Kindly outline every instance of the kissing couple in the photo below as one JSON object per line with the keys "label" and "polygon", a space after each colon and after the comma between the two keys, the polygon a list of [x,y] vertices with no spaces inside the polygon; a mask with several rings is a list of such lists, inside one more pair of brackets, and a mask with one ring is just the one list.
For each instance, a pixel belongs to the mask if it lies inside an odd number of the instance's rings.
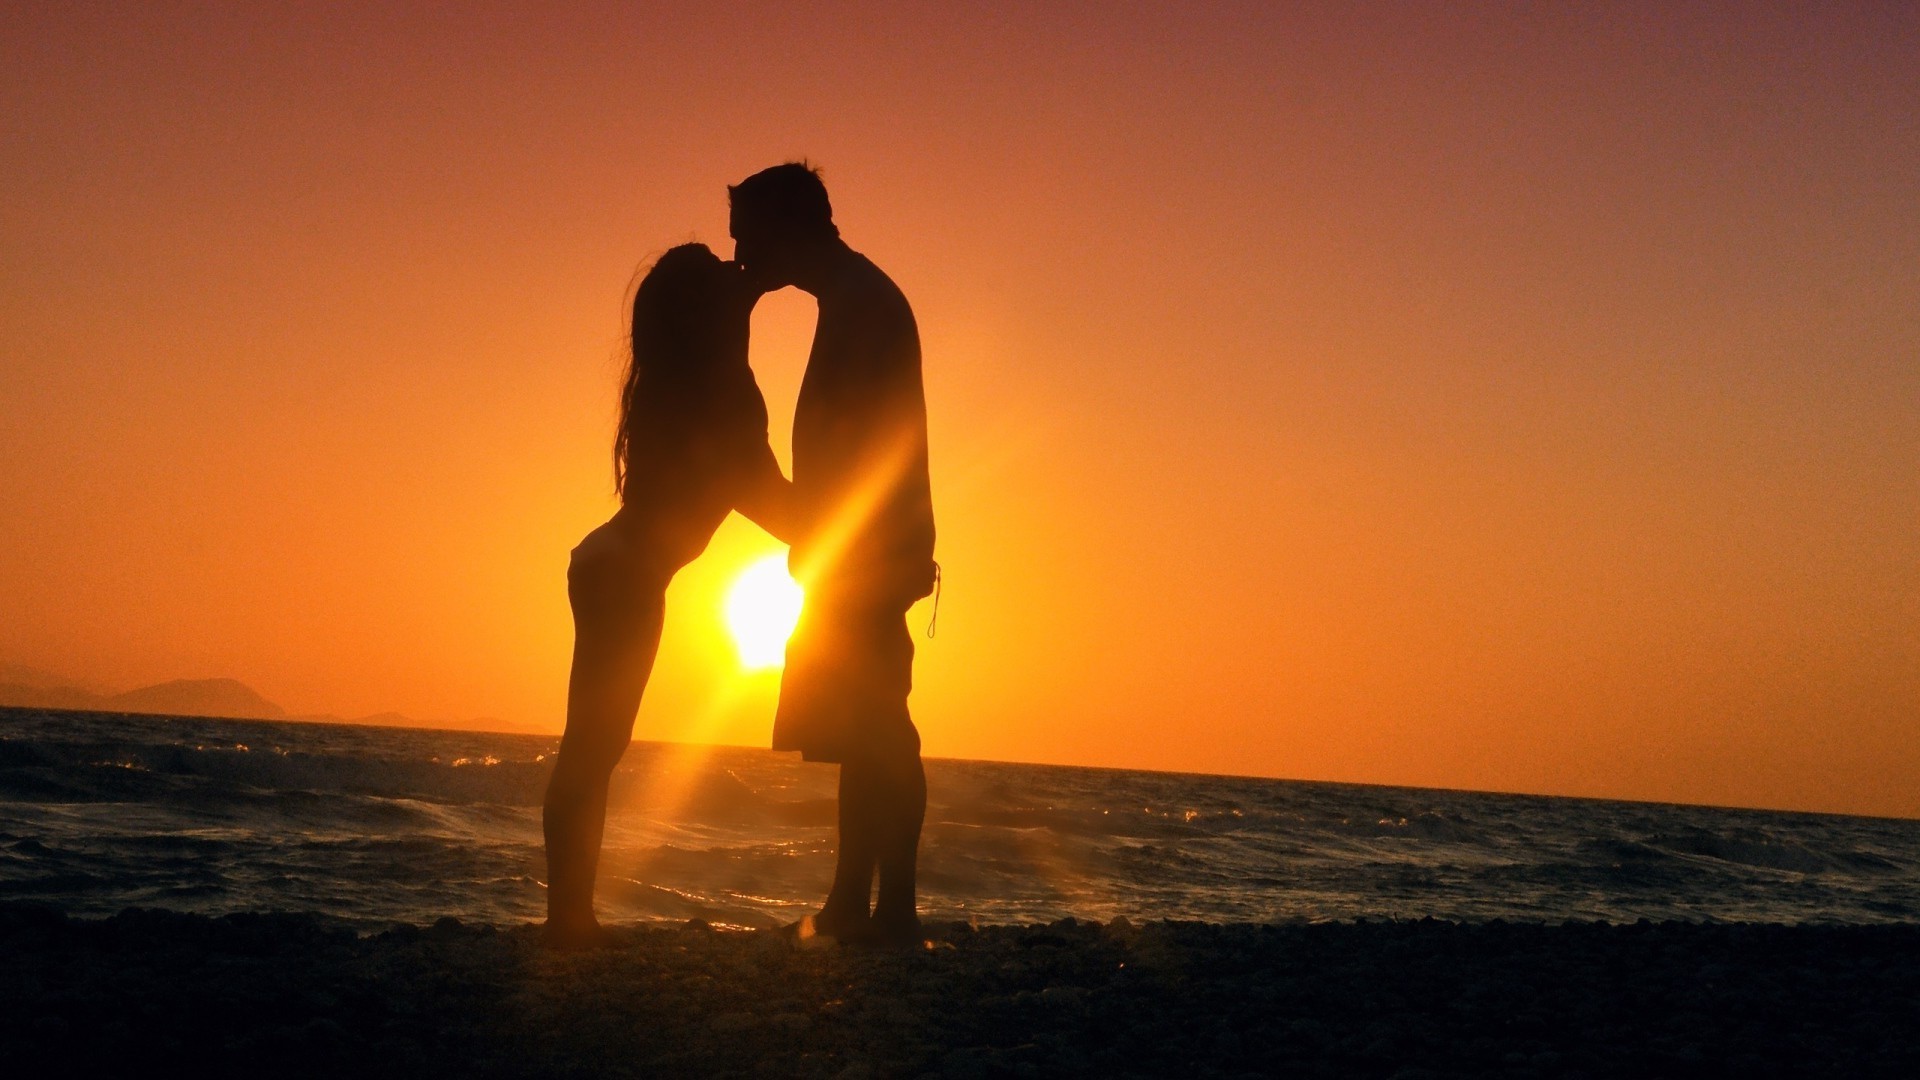
{"label": "kissing couple", "polygon": [[[575,627],[565,730],[542,808],[549,877],[547,939],[560,947],[592,946],[606,939],[594,915],[593,896],[611,774],[628,743],[661,636],[667,585],[676,571],[698,556],[729,511],[737,510],[790,547],[789,567],[804,589],[803,609],[787,650],[773,732],[772,748],[839,765],[837,866],[824,906],[796,927],[797,934],[879,944],[917,944],[916,857],[927,797],[919,735],[907,711],[914,646],[904,618],[912,603],[933,591],[936,575],[920,345],[910,304],[888,276],[840,238],[820,174],[802,162],[766,168],[728,189],[734,261],[727,263],[699,243],[669,249],[643,276],[632,305],[631,346],[613,449],[614,483],[622,508],[572,550],[567,589]],[[783,477],[768,444],[766,406],[748,365],[749,314],[760,296],[792,285],[815,297],[819,316],[792,424],[792,480]]]}

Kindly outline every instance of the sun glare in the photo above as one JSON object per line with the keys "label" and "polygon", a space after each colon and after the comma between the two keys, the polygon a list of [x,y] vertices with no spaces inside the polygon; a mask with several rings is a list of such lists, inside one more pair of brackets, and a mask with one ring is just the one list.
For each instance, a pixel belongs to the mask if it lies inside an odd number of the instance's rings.
{"label": "sun glare", "polygon": [[787,574],[785,554],[774,554],[752,563],[739,575],[727,596],[725,604],[726,619],[743,666],[750,670],[778,667],[783,663],[785,645],[798,619],[802,602],[802,588]]}

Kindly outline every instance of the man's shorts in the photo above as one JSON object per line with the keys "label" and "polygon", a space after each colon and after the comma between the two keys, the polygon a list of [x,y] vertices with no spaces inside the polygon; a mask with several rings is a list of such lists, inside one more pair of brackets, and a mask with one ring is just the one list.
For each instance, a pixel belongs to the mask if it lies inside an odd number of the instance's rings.
{"label": "man's shorts", "polygon": [[880,609],[836,605],[826,598],[808,598],[788,645],[773,733],[773,750],[799,751],[807,761],[844,762],[853,757],[919,751],[919,736],[909,716],[907,701],[912,685],[913,642],[903,611],[896,607]]}

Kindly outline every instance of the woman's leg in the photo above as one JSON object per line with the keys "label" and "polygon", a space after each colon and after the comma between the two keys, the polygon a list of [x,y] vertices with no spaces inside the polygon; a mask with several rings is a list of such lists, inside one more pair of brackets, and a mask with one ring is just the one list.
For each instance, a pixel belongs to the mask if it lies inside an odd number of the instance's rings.
{"label": "woman's leg", "polygon": [[611,774],[630,740],[632,726],[657,651],[664,609],[664,587],[640,583],[631,550],[596,532],[576,550],[569,571],[569,593],[575,620],[575,639],[569,683],[566,729],[545,797],[543,818],[548,864],[548,923],[550,939],[560,944],[589,944],[599,936],[593,897]]}

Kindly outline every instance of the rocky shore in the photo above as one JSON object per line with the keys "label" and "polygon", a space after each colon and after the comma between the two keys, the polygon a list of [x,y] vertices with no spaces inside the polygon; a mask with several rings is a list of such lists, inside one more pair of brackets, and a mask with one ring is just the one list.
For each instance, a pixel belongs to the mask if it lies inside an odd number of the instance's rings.
{"label": "rocky shore", "polygon": [[1384,922],[1268,926],[1066,921],[1047,926],[930,926],[927,947],[907,952],[799,948],[775,935],[715,930],[702,925],[621,928],[607,950],[563,955],[542,948],[536,930],[441,923],[364,936],[309,914],[246,914],[214,918],[143,909],[84,921],[38,905],[0,905],[0,1044],[22,1075],[115,1075],[405,1077],[793,1076],[798,1077],[1197,1076],[1417,1077],[1920,1076],[1920,927],[1651,923],[1629,925]]}

